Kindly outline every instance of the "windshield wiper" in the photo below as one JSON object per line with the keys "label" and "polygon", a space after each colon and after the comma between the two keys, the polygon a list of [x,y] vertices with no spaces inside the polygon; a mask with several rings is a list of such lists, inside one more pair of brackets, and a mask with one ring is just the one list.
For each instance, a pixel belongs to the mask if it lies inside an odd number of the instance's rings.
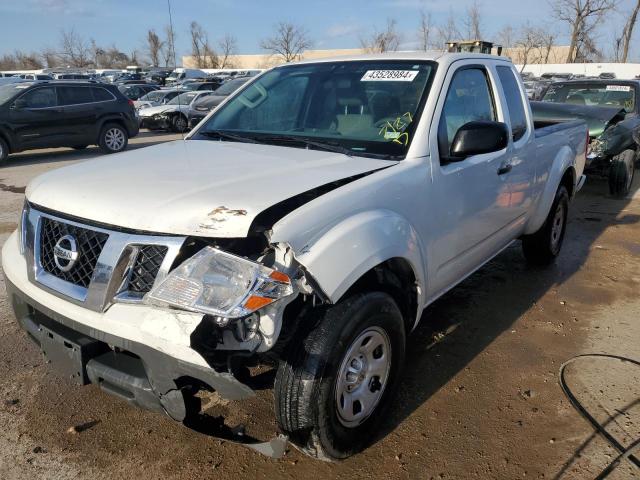
{"label": "windshield wiper", "polygon": [[250,143],[259,144],[263,143],[251,137],[247,137],[239,135],[229,133],[225,131],[217,130],[204,130],[197,133],[209,137],[217,137],[221,139],[226,139],[246,143]]}
{"label": "windshield wiper", "polygon": [[265,140],[273,141],[296,142],[306,145],[307,147],[312,146],[322,150],[329,151],[336,153],[340,153],[348,156],[352,156],[354,152],[350,149],[342,146],[330,143],[313,140],[306,137],[294,135],[275,135],[273,136],[265,136]]}

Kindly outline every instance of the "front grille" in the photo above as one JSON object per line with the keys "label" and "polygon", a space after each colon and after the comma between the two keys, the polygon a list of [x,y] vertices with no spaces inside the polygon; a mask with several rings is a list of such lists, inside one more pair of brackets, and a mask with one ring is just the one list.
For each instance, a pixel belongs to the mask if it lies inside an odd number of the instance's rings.
{"label": "front grille", "polygon": [[[41,217],[40,259],[42,268],[48,273],[66,281],[82,287],[88,288],[99,257],[108,238],[108,234],[79,227],[48,218]],[[66,235],[70,235],[74,237],[77,245],[78,255],[76,262],[69,271],[62,271],[56,264],[54,254],[54,248],[59,240]]]}
{"label": "front grille", "polygon": [[149,292],[153,285],[161,265],[169,249],[165,246],[153,245],[146,245],[140,247],[132,269],[128,287],[128,291],[133,293],[142,294]]}

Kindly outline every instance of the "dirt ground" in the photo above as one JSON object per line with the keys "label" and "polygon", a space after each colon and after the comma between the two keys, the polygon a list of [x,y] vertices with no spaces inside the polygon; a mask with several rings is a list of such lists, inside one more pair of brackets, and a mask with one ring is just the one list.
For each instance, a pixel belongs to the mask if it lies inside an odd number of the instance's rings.
{"label": "dirt ground", "polygon": [[[5,296],[2,275],[0,280],[0,479],[65,479],[324,478],[514,479],[518,478],[575,479],[593,478],[617,455],[576,412],[563,395],[558,382],[558,367],[576,354],[599,352],[640,359],[640,181],[635,182],[635,195],[623,200],[608,198],[604,181],[591,179],[572,204],[568,232],[560,259],[548,270],[526,266],[517,243],[425,311],[422,323],[409,339],[406,371],[399,395],[374,444],[363,453],[339,464],[310,460],[292,447],[282,460],[272,460],[246,448],[198,434],[161,415],[135,409],[93,387],[75,387],[58,377],[16,324]],[[567,381],[588,410],[625,446],[640,438],[640,368],[619,361],[583,359],[567,368]],[[100,154],[95,148],[80,152],[61,150],[19,154],[0,170],[0,245],[15,227],[27,182],[39,173]],[[267,440],[276,432],[272,409],[272,391],[265,387],[254,399],[238,404],[219,403],[214,410],[226,415],[230,422],[245,423],[250,433]],[[610,478],[621,479],[640,478],[640,472],[629,463],[622,463]],[[133,141],[133,148],[176,137],[143,135]]]}

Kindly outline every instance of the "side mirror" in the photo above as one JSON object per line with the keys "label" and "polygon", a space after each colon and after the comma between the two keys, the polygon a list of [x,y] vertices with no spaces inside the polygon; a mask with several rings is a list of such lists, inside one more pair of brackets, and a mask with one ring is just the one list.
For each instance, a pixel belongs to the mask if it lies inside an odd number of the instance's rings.
{"label": "side mirror", "polygon": [[460,161],[470,156],[498,151],[507,147],[508,143],[508,129],[505,123],[490,121],[473,121],[463,125],[456,133],[451,146],[449,161]]}
{"label": "side mirror", "polygon": [[27,101],[23,98],[17,98],[19,99],[15,100],[12,106],[13,109],[15,110],[19,110],[23,109],[27,107]]}

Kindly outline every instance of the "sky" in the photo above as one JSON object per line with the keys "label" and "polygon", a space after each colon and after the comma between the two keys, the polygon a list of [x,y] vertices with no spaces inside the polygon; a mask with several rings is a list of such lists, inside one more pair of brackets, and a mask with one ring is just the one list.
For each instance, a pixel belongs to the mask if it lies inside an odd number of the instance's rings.
{"label": "sky", "polygon": [[[269,36],[279,21],[286,21],[305,26],[316,49],[355,48],[360,47],[360,40],[374,29],[383,29],[388,18],[395,19],[402,37],[401,49],[410,49],[416,45],[420,10],[431,12],[434,23],[443,23],[452,10],[460,19],[471,0],[326,0],[170,0],[176,38],[176,49],[178,57],[189,54],[188,28],[192,20],[198,21],[208,33],[211,40],[222,38],[227,32],[237,38],[239,53],[262,53],[260,41]],[[93,38],[100,46],[109,46],[115,43],[122,52],[143,51],[147,29],[153,28],[160,33],[169,21],[167,0],[0,0],[0,54],[10,53],[16,50],[37,51],[58,45],[61,30],[72,28],[86,39]],[[507,24],[515,28],[527,22],[533,25],[543,25],[558,30],[560,43],[567,43],[567,27],[554,21],[551,16],[551,10],[546,0],[478,0],[482,13],[484,39],[493,40],[499,30]],[[599,41],[607,50],[612,43],[615,33],[624,22],[626,12],[630,10],[634,0],[621,0],[619,9],[599,32]]]}

